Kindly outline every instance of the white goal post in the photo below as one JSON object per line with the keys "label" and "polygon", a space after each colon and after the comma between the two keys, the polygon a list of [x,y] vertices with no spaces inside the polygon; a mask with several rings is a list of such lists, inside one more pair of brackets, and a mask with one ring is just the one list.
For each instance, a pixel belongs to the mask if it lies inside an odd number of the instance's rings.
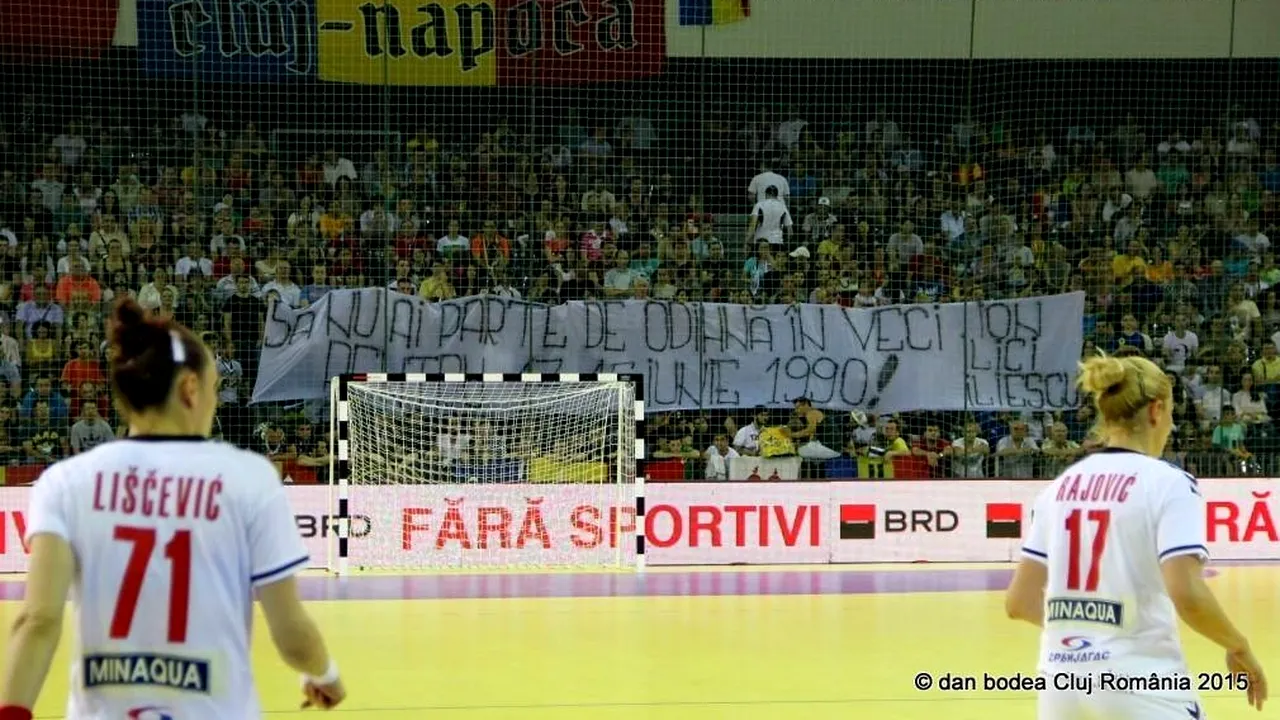
{"label": "white goal post", "polygon": [[338,531],[329,539],[327,567],[339,574],[367,571],[415,572],[430,571],[644,568],[644,410],[642,377],[616,374],[463,374],[369,373],[333,377],[330,396],[330,511]]}

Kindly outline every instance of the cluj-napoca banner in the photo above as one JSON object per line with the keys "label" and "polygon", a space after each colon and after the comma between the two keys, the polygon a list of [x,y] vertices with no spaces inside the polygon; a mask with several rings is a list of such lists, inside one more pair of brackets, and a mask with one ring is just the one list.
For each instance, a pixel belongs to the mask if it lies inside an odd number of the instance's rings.
{"label": "cluj-napoca banner", "polygon": [[381,288],[333,291],[304,311],[274,304],[267,313],[265,341],[253,398],[255,402],[325,398],[330,377],[345,373],[374,372],[470,373],[491,372],[607,372],[644,374],[647,407],[656,410],[782,406],[805,396],[821,407],[889,412],[919,409],[1034,410],[1075,407],[1074,375],[1082,346],[1083,293],[958,304],[913,304],[861,310],[819,305],[765,306],[647,301],[592,301],[550,306],[489,295],[434,303]]}
{"label": "cluj-napoca banner", "polygon": [[378,85],[435,86],[491,86],[584,84],[648,77],[662,72],[666,56],[664,0],[382,0],[361,3],[348,0],[194,0],[139,0],[138,27],[141,65],[149,75],[200,76],[214,81],[265,82],[312,80]]}

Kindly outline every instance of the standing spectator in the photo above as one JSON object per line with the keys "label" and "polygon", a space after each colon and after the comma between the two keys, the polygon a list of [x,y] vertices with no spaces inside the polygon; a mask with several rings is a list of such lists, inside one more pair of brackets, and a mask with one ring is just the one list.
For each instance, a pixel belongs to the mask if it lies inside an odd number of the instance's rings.
{"label": "standing spectator", "polygon": [[731,459],[739,457],[739,453],[729,445],[729,437],[723,433],[715,435],[713,444],[705,451],[704,455],[706,460],[705,479],[712,480],[727,480],[729,473],[729,464]]}
{"label": "standing spectator", "polygon": [[767,191],[771,186],[776,189],[775,197],[785,205],[789,202],[791,191],[790,185],[785,177],[773,171],[771,162],[765,161],[759,165],[760,172],[751,179],[748,189],[748,195],[752,203],[761,203],[769,197]]}
{"label": "standing spectator", "polygon": [[240,362],[235,359],[235,347],[210,335],[206,342],[215,355],[215,362],[219,378],[218,394],[219,400],[218,418],[224,435],[228,441],[242,445],[248,445],[251,439],[249,435],[250,422],[242,405],[252,391],[244,382],[245,373]]}
{"label": "standing spectator", "polygon": [[952,472],[954,476],[959,478],[978,479],[986,477],[985,466],[986,459],[990,452],[990,446],[986,439],[978,436],[979,425],[971,421],[966,423],[963,436],[955,440],[948,451],[952,459]]}
{"label": "standing spectator", "polygon": [[1040,451],[1034,439],[1028,436],[1026,422],[1014,421],[1010,426],[1010,435],[1001,438],[997,444],[996,455],[999,460],[998,473],[1001,477],[1023,479],[1035,478],[1035,463]]}
{"label": "standing spectator", "polygon": [[1175,316],[1173,328],[1167,332],[1162,341],[1162,346],[1166,369],[1180,374],[1186,370],[1188,360],[1196,356],[1200,347],[1199,339],[1195,332],[1189,329],[1188,315],[1180,312]]}
{"label": "standing spectator", "polygon": [[1055,477],[1083,455],[1083,451],[1078,444],[1068,437],[1068,427],[1062,423],[1054,423],[1049,430],[1049,437],[1044,440],[1041,445],[1041,452],[1043,459],[1042,475],[1046,477]]}
{"label": "standing spectator", "polygon": [[760,434],[769,424],[769,410],[761,406],[755,409],[752,422],[737,430],[732,443],[735,451],[744,456],[758,456],[760,451],[759,442]]}
{"label": "standing spectator", "polygon": [[[945,477],[945,466],[943,462],[950,444],[941,434],[939,426],[935,424],[928,424],[924,434],[914,439],[912,443],[912,455],[923,461],[925,471],[922,477],[936,478]],[[899,476],[895,467],[895,478]]]}
{"label": "standing spectator", "polygon": [[264,302],[251,294],[250,278],[246,275],[240,275],[237,281],[236,292],[226,300],[221,309],[223,341],[241,350],[241,356],[244,360],[246,382],[251,388],[256,377],[257,351],[263,340],[266,306]]}
{"label": "standing spectator", "polygon": [[785,245],[786,236],[794,224],[787,206],[779,198],[779,193],[777,185],[771,185],[766,190],[765,199],[757,203],[753,209],[747,235],[748,242],[755,241],[766,241],[773,245]]}
{"label": "standing spectator", "polygon": [[797,454],[808,460],[828,460],[841,456],[842,439],[840,431],[834,420],[828,421],[824,413],[814,407],[810,399],[802,397],[794,400],[794,414],[791,424],[791,437],[798,449]]}
{"label": "standing spectator", "polygon": [[301,299],[302,289],[292,280],[291,271],[291,265],[287,262],[281,261],[276,264],[274,279],[263,286],[262,291],[264,295],[275,292],[286,306],[292,308],[301,308]]}
{"label": "standing spectator", "polygon": [[99,415],[97,404],[92,402],[85,402],[82,407],[82,413],[76,423],[71,427],[69,441],[70,447],[73,454],[78,454],[92,449],[97,446],[114,440],[115,436],[111,426]]}

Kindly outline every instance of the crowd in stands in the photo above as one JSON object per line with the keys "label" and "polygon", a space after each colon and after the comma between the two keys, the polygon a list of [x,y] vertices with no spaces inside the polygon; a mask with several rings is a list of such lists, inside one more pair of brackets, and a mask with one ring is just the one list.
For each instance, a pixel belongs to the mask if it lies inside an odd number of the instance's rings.
{"label": "crowd in stands", "polygon": [[[1177,430],[1165,457],[1202,475],[1270,473],[1280,407],[1280,270],[1268,240],[1280,224],[1280,124],[1268,127],[1242,113],[1200,128],[1151,127],[1134,120],[1050,129],[998,122],[917,128],[880,111],[857,128],[830,129],[795,117],[754,122],[701,148],[715,173],[692,179],[668,153],[660,119],[624,116],[585,125],[569,119],[549,137],[532,138],[502,119],[463,141],[422,129],[364,157],[334,142],[286,153],[261,128],[189,112],[155,128],[129,128],[86,117],[47,119],[26,113],[0,134],[0,372],[0,462],[45,463],[111,439],[119,430],[104,378],[103,310],[114,297],[131,295],[152,312],[177,317],[214,347],[223,381],[219,433],[280,460],[326,464],[325,438],[306,421],[248,406],[268,304],[310,305],[332,289],[380,286],[431,301],[487,293],[551,303],[599,297],[747,303],[815,303],[859,307],[1085,291],[1085,351],[1142,353],[1162,363],[1175,380]],[[690,478],[722,477],[725,456],[800,454],[809,476],[821,476],[834,458],[860,477],[1040,477],[1096,446],[1090,408],[1050,414],[916,412],[890,415],[825,411],[800,400],[792,414],[752,410],[667,415],[650,422],[655,457],[686,460]],[[707,183],[736,183],[724,208],[723,188],[708,194]]]}

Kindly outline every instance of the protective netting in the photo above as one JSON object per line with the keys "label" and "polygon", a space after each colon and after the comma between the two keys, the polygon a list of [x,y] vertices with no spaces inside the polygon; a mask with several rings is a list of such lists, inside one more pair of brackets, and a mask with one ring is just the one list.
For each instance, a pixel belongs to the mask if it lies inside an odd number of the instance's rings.
{"label": "protective netting", "polygon": [[[1268,239],[1280,232],[1276,96],[1280,96],[1276,4],[1262,0],[1180,3],[1031,0],[472,0],[235,0],[60,0],[0,3],[0,169],[0,311],[12,330],[0,342],[3,402],[15,408],[0,455],[17,483],[49,461],[108,439],[117,423],[104,389],[101,318],[111,298],[130,293],[155,312],[175,315],[216,345],[223,382],[218,434],[270,456],[293,482],[325,481],[324,400],[328,378],[346,372],[647,371],[658,411],[694,411],[658,419],[654,451],[676,457],[680,477],[703,480],[716,434],[737,435],[767,405],[773,427],[795,422],[793,399],[807,392],[825,414],[822,444],[841,457],[804,464],[806,476],[897,475],[1045,474],[1092,445],[1090,416],[1069,393],[955,394],[945,405],[901,371],[883,393],[875,386],[886,355],[878,345],[825,354],[811,345],[739,352],[753,372],[723,376],[735,356],[664,346],[624,368],[569,365],[627,337],[596,338],[572,325],[457,331],[396,325],[390,307],[336,302],[313,324],[293,320],[341,291],[376,286],[439,305],[482,294],[509,304],[607,300],[690,304],[666,315],[687,318],[708,302],[751,306],[784,338],[792,318],[837,310],[931,307],[934,302],[1001,303],[1067,291],[1084,291],[1083,350],[1135,348],[1179,374],[1178,430],[1168,458],[1204,475],[1277,472],[1280,361],[1269,354],[1280,326],[1274,287],[1280,276]],[[976,363],[919,352],[900,366],[921,378],[961,368],[952,388],[993,386],[995,353]],[[1073,365],[1076,343],[1038,338],[1035,374]],[[884,463],[876,452],[897,438],[935,458]],[[852,357],[868,368],[839,392],[830,390]],[[1001,465],[993,457],[1007,438],[1030,454]],[[262,376],[273,377],[271,402],[250,403]],[[937,326],[956,349],[966,331],[950,321]],[[508,362],[486,366],[494,346]],[[413,352],[388,351],[412,336]]]}
{"label": "protective netting", "polygon": [[627,382],[530,383],[353,381],[348,384],[345,409],[347,477],[338,479],[337,497],[347,497],[350,528],[346,560],[357,569],[464,569],[470,567],[618,566],[635,564],[636,402],[634,386]]}

